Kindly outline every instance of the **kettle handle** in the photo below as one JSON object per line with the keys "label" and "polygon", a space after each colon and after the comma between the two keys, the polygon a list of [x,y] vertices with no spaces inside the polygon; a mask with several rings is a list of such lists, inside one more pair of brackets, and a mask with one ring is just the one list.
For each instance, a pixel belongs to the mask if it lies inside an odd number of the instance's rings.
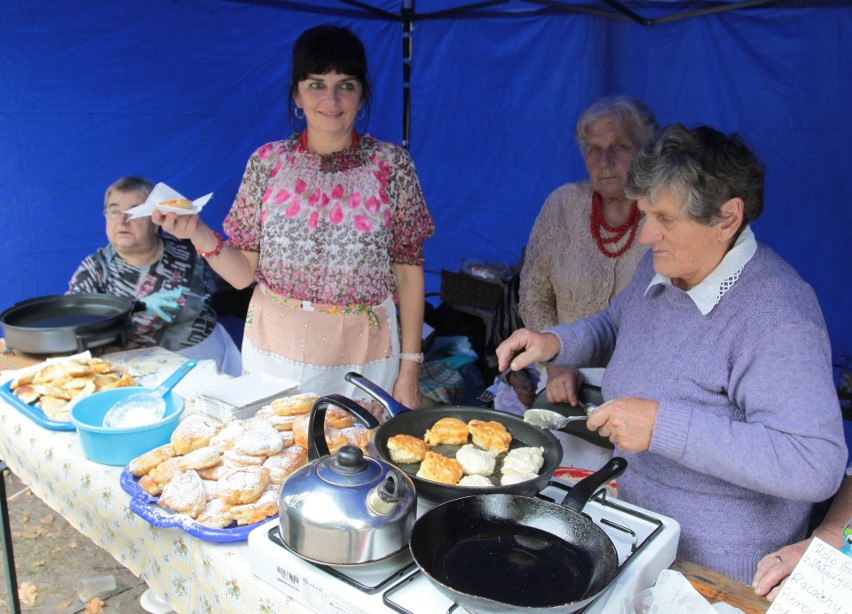
{"label": "kettle handle", "polygon": [[383,405],[387,410],[391,417],[394,417],[401,413],[412,410],[399,402],[390,394],[373,382],[359,373],[353,371],[348,373],[344,377],[345,380],[353,384],[370,395]]}
{"label": "kettle handle", "polygon": [[330,394],[316,399],[311,412],[308,427],[308,459],[312,461],[330,454],[325,435],[325,419],[328,406],[333,405],[339,407],[352,415],[359,422],[368,428],[377,428],[380,423],[369,411],[354,401],[344,396],[337,394]]}

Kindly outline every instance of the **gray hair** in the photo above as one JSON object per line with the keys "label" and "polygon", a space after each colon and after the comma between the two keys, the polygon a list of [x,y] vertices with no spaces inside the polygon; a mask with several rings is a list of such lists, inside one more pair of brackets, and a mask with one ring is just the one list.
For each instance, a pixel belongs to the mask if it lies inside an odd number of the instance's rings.
{"label": "gray hair", "polygon": [[113,191],[117,191],[125,193],[139,191],[146,199],[153,189],[153,183],[145,178],[138,176],[127,176],[121,178],[110,185],[107,189],[104,196],[104,206],[108,205],[110,195]]}
{"label": "gray hair", "polygon": [[639,150],[657,136],[659,127],[653,114],[646,104],[635,98],[628,96],[616,96],[599,99],[585,110],[578,121],[575,133],[575,139],[581,150],[585,149],[589,127],[594,122],[601,119],[611,117],[615,119],[619,130],[629,138]]}
{"label": "gray hair", "polygon": [[631,162],[625,193],[631,199],[645,198],[653,203],[664,188],[676,197],[685,199],[685,211],[690,218],[708,227],[720,220],[722,204],[737,196],[744,201],[743,221],[740,230],[762,214],[765,167],[738,134],[727,135],[707,126],[699,126],[691,130],[680,124],[674,124],[665,128],[658,140],[646,146]]}

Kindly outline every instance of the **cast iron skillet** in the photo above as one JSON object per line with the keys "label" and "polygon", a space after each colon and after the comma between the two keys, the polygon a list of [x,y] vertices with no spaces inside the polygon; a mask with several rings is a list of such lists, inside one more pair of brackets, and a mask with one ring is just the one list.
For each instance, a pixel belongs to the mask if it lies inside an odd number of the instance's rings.
{"label": "cast iron skillet", "polygon": [[[562,460],[563,451],[558,439],[549,431],[525,423],[521,417],[492,409],[462,406],[425,408],[413,411],[399,403],[389,394],[358,373],[350,372],[344,378],[368,393],[385,406],[392,417],[377,429],[374,443],[380,458],[397,466],[408,474],[414,482],[418,496],[434,503],[476,494],[508,493],[526,495],[534,495],[545,487]],[[440,419],[446,417],[454,417],[466,422],[473,419],[501,422],[513,437],[511,448],[527,446],[541,447],[544,451],[544,463],[537,478],[505,486],[477,487],[441,484],[415,476],[419,465],[401,465],[392,461],[387,446],[388,439],[401,433],[423,439],[425,431]]]}
{"label": "cast iron skillet", "polygon": [[580,511],[599,487],[625,470],[628,462],[616,456],[600,470],[575,485],[560,505],[533,497],[505,494],[468,496],[443,503],[428,511],[415,522],[410,538],[410,549],[415,562],[437,589],[467,611],[479,613],[510,612],[572,612],[584,607],[609,585],[618,570],[618,553],[606,533]]}
{"label": "cast iron skillet", "polygon": [[102,294],[71,294],[46,296],[19,302],[0,313],[0,319],[7,346],[18,351],[35,354],[57,354],[82,351],[112,344],[124,345],[126,336],[132,324],[132,313],[145,308],[144,303],[118,296]]}

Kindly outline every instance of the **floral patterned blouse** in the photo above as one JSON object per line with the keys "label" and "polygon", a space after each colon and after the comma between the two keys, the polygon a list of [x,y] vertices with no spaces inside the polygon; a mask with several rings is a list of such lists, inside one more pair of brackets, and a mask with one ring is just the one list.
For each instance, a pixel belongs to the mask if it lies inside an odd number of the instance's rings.
{"label": "floral patterned blouse", "polygon": [[262,145],[249,159],[236,199],[223,225],[233,248],[260,253],[256,279],[276,293],[291,298],[325,304],[344,305],[378,304],[395,293],[396,283],[391,263],[423,265],[423,241],[433,235],[434,223],[425,203],[412,159],[403,148],[364,135],[352,148],[326,155],[309,153],[300,142],[298,133],[287,139]]}

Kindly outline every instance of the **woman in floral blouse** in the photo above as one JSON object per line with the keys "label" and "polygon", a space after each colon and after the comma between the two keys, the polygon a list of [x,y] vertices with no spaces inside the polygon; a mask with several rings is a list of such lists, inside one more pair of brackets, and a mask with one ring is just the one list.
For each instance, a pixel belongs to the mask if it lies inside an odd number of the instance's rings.
{"label": "woman in floral blouse", "polygon": [[306,119],[307,129],[286,139],[263,145],[250,157],[236,199],[223,225],[228,238],[227,243],[198,217],[154,214],[153,219],[171,233],[189,239],[222,277],[239,289],[257,282],[249,307],[242,350],[244,371],[268,373],[297,380],[302,391],[364,396],[343,378],[348,371],[358,371],[413,409],[421,404],[418,381],[424,301],[423,242],[434,233],[433,221],[425,203],[412,161],[406,149],[359,134],[354,128],[355,119],[370,102],[366,55],[361,41],[345,27],[321,26],[304,31],[293,47],[290,110],[299,119]]}

